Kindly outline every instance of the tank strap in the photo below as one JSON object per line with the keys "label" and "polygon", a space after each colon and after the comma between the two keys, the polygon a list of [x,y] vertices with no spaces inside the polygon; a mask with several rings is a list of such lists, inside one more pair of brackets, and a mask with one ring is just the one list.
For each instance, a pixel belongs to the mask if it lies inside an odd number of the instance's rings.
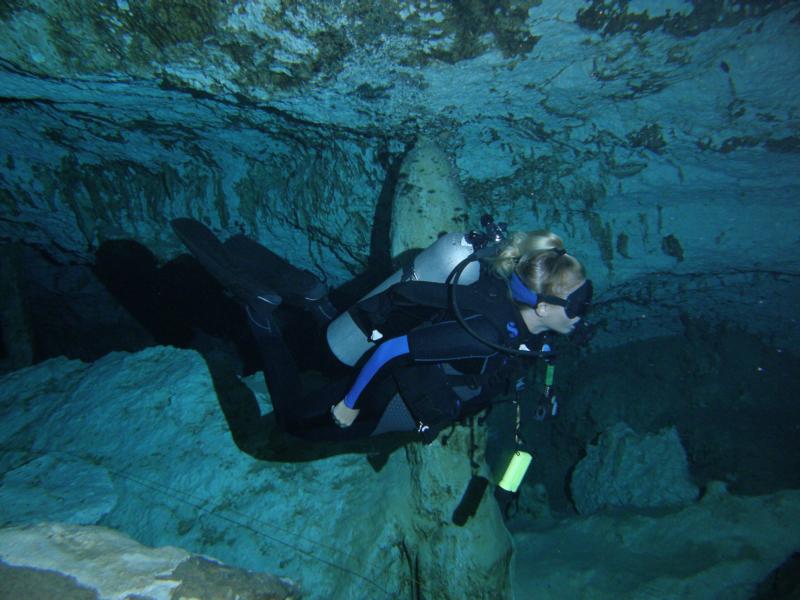
{"label": "tank strap", "polygon": [[419,280],[419,277],[415,270],[413,261],[403,266],[400,281],[402,282],[415,281]]}

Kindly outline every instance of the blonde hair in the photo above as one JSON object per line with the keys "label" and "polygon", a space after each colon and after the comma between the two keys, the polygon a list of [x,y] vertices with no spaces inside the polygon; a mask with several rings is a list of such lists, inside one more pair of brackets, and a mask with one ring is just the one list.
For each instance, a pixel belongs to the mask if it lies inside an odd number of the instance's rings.
{"label": "blonde hair", "polygon": [[577,259],[566,253],[563,241],[558,235],[546,230],[538,230],[526,233],[518,232],[509,236],[499,253],[494,257],[486,260],[490,268],[498,277],[508,279],[514,271],[526,286],[538,294],[550,295],[564,298],[568,290],[573,289],[586,278],[585,270]]}

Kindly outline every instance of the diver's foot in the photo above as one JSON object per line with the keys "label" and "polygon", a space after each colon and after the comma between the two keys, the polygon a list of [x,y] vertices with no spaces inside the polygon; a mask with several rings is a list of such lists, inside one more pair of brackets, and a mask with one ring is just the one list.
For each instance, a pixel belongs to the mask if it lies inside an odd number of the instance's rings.
{"label": "diver's foot", "polygon": [[326,326],[332,322],[336,317],[338,312],[327,296],[325,296],[315,301],[311,301],[305,306],[310,312],[316,323],[322,326]]}
{"label": "diver's foot", "polygon": [[281,297],[270,289],[264,282],[251,277],[251,274],[235,263],[228,254],[224,246],[209,228],[194,219],[181,218],[170,221],[173,229],[189,251],[208,272],[217,281],[241,304],[250,307],[256,307],[259,314],[267,310],[271,313],[281,302]]}
{"label": "diver's foot", "polygon": [[273,312],[281,304],[281,298],[275,294],[260,294],[253,301],[246,304],[245,309],[252,330],[257,338],[262,335],[271,336],[276,336],[280,335],[280,330],[273,316]]}

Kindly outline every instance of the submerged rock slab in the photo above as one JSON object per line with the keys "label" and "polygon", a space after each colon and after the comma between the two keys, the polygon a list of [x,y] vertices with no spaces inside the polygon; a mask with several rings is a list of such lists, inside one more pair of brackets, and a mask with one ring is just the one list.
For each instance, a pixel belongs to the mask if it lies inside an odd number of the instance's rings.
{"label": "submerged rock slab", "polygon": [[581,460],[575,468],[571,482],[572,499],[578,512],[582,514],[591,514],[605,508],[655,508],[685,504],[694,500],[699,492],[690,479],[687,459],[676,429],[672,427],[653,435],[638,435],[624,423],[618,423],[601,435],[597,442],[588,447],[586,457]]}
{"label": "submerged rock slab", "polygon": [[[51,506],[40,497],[69,490],[69,477],[60,476],[45,485],[32,467],[44,456],[67,465],[103,467],[112,482],[117,501],[81,520],[113,527],[150,546],[172,545],[216,557],[237,567],[286,575],[299,583],[311,598],[351,600],[389,595],[405,597],[418,593],[442,599],[472,597],[510,598],[511,542],[497,507],[488,495],[465,527],[454,526],[450,520],[471,475],[466,432],[452,437],[446,447],[440,443],[386,454],[382,468],[372,467],[362,450],[318,453],[313,444],[287,439],[261,427],[258,399],[240,380],[209,369],[199,353],[167,347],[154,347],[135,354],[113,353],[92,364],[56,359],[0,377],[0,471],[5,520],[20,523],[48,519]],[[89,486],[72,498],[76,507],[98,499]],[[465,565],[470,575],[450,580],[449,565]],[[261,453],[284,443],[281,456]],[[23,489],[29,505],[12,492]],[[261,397],[264,410],[269,399]]]}
{"label": "submerged rock slab", "polygon": [[150,548],[138,543],[121,533],[104,527],[67,525],[58,523],[42,523],[33,525],[0,528],[0,595],[5,598],[19,597],[123,600],[134,597],[152,600],[171,600],[175,598],[192,598],[198,600],[211,600],[217,598],[237,598],[241,600],[289,600],[300,597],[300,592],[290,581],[259,573],[248,572],[221,564],[174,547]]}
{"label": "submerged rock slab", "polygon": [[584,600],[653,600],[704,600],[710,598],[724,598],[728,600],[749,600],[760,582],[796,550],[800,534],[800,491],[794,490],[758,497],[739,497],[728,495],[719,483],[698,502],[673,513],[660,516],[628,515],[600,515],[562,521],[545,530],[515,533],[516,560],[515,597],[542,600],[560,600],[564,598],[580,598]]}
{"label": "submerged rock slab", "polygon": [[77,458],[52,455],[44,455],[7,472],[0,480],[0,523],[12,521],[19,522],[38,521],[46,514],[50,520],[76,524],[94,524],[111,511],[117,502],[117,496],[107,469]]}

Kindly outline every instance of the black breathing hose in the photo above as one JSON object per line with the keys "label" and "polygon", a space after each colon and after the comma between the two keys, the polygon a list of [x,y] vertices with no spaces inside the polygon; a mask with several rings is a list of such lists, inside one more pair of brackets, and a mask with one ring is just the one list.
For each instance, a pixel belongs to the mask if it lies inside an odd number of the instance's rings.
{"label": "black breathing hose", "polygon": [[515,356],[531,358],[545,358],[552,357],[556,354],[551,351],[522,350],[499,344],[486,339],[472,329],[463,317],[457,302],[457,291],[459,278],[465,269],[470,263],[492,255],[497,251],[494,245],[488,245],[477,250],[459,263],[448,276],[445,282],[449,287],[451,306],[456,319],[466,332],[483,344],[501,352]]}

